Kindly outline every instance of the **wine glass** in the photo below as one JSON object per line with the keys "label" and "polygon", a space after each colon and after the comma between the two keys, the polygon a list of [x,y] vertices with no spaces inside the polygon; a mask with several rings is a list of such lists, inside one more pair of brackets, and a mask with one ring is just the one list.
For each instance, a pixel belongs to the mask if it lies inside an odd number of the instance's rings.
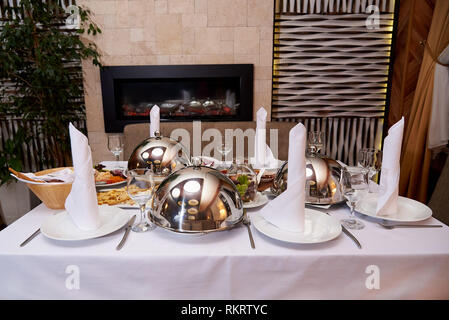
{"label": "wine glass", "polygon": [[223,159],[223,160],[219,166],[219,169],[226,169],[229,165],[229,163],[227,163],[227,156],[232,150],[232,144],[224,143],[221,144],[217,146],[217,150],[221,155],[221,159]]}
{"label": "wine glass", "polygon": [[126,190],[129,196],[133,201],[139,205],[140,211],[140,219],[138,223],[131,228],[135,232],[143,232],[154,229],[156,226],[152,222],[148,223],[145,218],[145,211],[147,203],[152,197],[155,187],[154,174],[150,168],[140,168],[142,169],[127,170],[126,174],[127,176],[127,183]]}
{"label": "wine glass", "polygon": [[224,156],[224,159],[232,150],[232,146],[228,144],[224,143],[222,143],[217,147],[217,151]]}
{"label": "wine glass", "polygon": [[344,167],[341,172],[341,177],[340,181],[342,193],[347,200],[347,204],[350,208],[350,213],[352,218],[346,219],[341,220],[342,225],[348,229],[363,229],[364,225],[361,221],[354,219],[354,209],[356,205],[368,192],[368,172],[366,169],[359,167]]}
{"label": "wine glass", "polygon": [[311,131],[309,132],[308,133],[308,142],[309,148],[312,154],[315,153],[320,153],[320,152],[324,145],[324,132],[320,131]]}
{"label": "wine glass", "polygon": [[120,159],[120,155],[123,151],[124,147],[124,139],[123,135],[109,135],[108,138],[108,148],[110,152],[114,154],[117,163],[117,167]]}
{"label": "wine glass", "polygon": [[375,175],[381,170],[382,160],[382,151],[374,148],[364,148],[358,151],[358,162],[359,166],[368,170],[368,176],[371,181]]}

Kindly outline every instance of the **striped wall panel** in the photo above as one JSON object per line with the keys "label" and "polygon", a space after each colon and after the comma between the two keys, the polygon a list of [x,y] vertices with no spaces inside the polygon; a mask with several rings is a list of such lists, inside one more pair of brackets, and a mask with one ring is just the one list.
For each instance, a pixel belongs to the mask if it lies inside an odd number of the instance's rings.
{"label": "striped wall panel", "polygon": [[[356,150],[365,147],[381,147],[385,111],[394,20],[394,0],[388,0],[277,0],[275,9],[272,114],[272,121],[292,121],[305,123],[309,130],[318,129],[325,131],[328,137],[326,153],[331,156],[350,164],[356,163]],[[374,8],[365,9],[371,5],[377,6],[378,25],[373,27],[365,22],[376,12]]]}

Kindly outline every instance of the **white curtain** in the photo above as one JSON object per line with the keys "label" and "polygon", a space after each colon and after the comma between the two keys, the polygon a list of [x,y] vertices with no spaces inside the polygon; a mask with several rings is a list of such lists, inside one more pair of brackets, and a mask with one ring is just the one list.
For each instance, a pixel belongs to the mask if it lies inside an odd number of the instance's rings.
{"label": "white curtain", "polygon": [[[428,149],[435,149],[446,146],[449,140],[449,67],[437,63],[435,69],[434,84],[431,116],[428,137]],[[438,61],[446,65],[449,65],[449,45],[439,56]]]}

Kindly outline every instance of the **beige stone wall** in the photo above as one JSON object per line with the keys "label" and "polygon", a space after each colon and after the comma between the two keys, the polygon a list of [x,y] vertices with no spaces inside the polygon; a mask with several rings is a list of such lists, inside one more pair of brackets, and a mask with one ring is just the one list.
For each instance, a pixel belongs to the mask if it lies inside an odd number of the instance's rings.
{"label": "beige stone wall", "polygon": [[[273,0],[114,0],[77,0],[78,4],[88,7],[93,14],[93,19],[102,30],[102,34],[95,37],[94,40],[102,55],[102,64],[107,65],[166,65],[189,64],[218,64],[249,63],[254,64],[254,113],[261,106],[265,107],[270,115],[271,107],[272,45],[273,27]],[[94,162],[113,158],[107,149],[107,137],[104,131],[100,78],[98,70],[88,63],[83,63],[85,79],[85,95],[87,111],[87,124]]]}

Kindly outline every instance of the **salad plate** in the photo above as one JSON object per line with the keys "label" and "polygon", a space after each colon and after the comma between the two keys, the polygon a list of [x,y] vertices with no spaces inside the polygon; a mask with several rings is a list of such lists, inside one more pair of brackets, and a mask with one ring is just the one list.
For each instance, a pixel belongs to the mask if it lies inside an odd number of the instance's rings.
{"label": "salad plate", "polygon": [[261,214],[255,214],[251,216],[251,220],[256,229],[263,234],[271,238],[285,242],[301,244],[310,244],[326,242],[334,239],[340,235],[342,231],[341,225],[339,221],[333,217],[319,211],[307,208],[305,208],[305,228],[304,232],[294,232],[282,229],[266,220]]}
{"label": "salad plate", "polygon": [[87,231],[79,229],[75,224],[69,214],[66,210],[51,216],[44,221],[41,227],[41,232],[47,237],[54,240],[71,241],[86,240],[96,238],[107,235],[116,231],[124,226],[128,221],[130,216],[128,212],[117,207],[107,206],[99,206],[101,225],[98,229]]}
{"label": "salad plate", "polygon": [[245,202],[243,202],[243,208],[248,209],[257,208],[262,206],[266,204],[269,200],[267,195],[260,192],[257,192],[255,199],[251,201]]}
{"label": "salad plate", "polygon": [[427,206],[422,203],[415,200],[400,196],[398,198],[398,213],[394,216],[378,216],[376,213],[378,194],[376,193],[368,193],[367,196],[358,202],[355,207],[355,211],[368,216],[388,221],[397,222],[416,222],[426,220],[432,216],[432,210]]}

